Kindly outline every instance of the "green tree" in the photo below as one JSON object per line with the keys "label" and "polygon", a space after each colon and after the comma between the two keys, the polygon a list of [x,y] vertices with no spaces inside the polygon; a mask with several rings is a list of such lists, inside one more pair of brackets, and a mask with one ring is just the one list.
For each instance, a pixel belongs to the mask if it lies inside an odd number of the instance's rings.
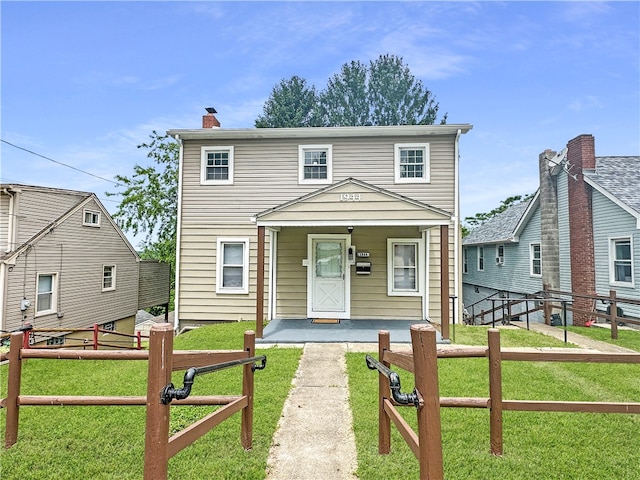
{"label": "green tree", "polygon": [[[154,259],[171,264],[172,284],[175,269],[178,189],[179,144],[169,137],[153,131],[148,142],[137,147],[148,150],[147,157],[155,161],[155,166],[145,167],[135,164],[132,176],[116,175],[116,179],[124,190],[117,192],[107,192],[106,196],[116,196],[122,199],[117,211],[113,216],[123,230],[137,235],[141,233],[145,235],[142,245],[141,257]],[[173,294],[170,302],[173,304]]]}
{"label": "green tree", "polygon": [[533,197],[533,193],[529,194],[511,196],[501,201],[500,205],[489,212],[481,213],[477,213],[473,216],[465,217],[465,221],[468,225],[462,225],[462,235],[464,237],[471,233],[472,229],[481,225],[488,220],[503,212],[513,205],[529,200]]}
{"label": "green tree", "polygon": [[284,79],[274,88],[263,108],[263,113],[255,122],[255,127],[261,128],[309,127],[315,125],[317,121],[317,112],[316,107],[318,98],[314,86],[308,87],[306,80],[294,75],[288,80]]}
{"label": "green tree", "polygon": [[[352,61],[343,65],[339,73],[335,74],[328,80],[326,88],[318,94],[313,86],[309,87],[304,79],[295,76],[288,80],[282,80],[273,90],[263,109],[263,114],[255,122],[256,127],[352,126],[373,125],[391,125],[434,124],[437,119],[439,105],[430,91],[425,88],[421,80],[417,79],[403,62],[403,58],[393,55],[382,55],[377,59],[370,62],[368,66],[358,61]],[[446,113],[439,123],[446,123]]]}

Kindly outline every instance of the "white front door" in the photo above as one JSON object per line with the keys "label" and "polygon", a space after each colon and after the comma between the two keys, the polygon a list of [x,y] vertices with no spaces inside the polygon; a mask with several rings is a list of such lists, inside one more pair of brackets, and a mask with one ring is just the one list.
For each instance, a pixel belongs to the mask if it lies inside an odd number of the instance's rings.
{"label": "white front door", "polygon": [[315,235],[309,237],[309,256],[310,260],[308,275],[308,318],[349,318],[349,310],[350,272],[346,254],[349,235]]}

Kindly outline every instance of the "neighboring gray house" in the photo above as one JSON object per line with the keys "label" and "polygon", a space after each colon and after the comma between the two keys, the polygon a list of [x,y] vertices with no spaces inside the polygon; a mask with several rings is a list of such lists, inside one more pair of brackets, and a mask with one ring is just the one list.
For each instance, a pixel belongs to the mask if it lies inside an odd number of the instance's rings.
{"label": "neighboring gray house", "polygon": [[[0,328],[7,333],[29,324],[35,328],[87,328],[97,323],[107,329],[133,333],[137,309],[169,303],[169,265],[142,260],[96,196],[92,193],[27,185],[1,184],[0,190]],[[71,339],[63,340],[64,333],[56,332],[48,339],[49,343],[61,344],[74,343]],[[46,337],[35,337],[34,342],[46,341]],[[78,340],[82,336],[74,333],[73,338]]]}
{"label": "neighboring gray house", "polygon": [[[595,157],[595,139],[590,135],[581,135],[570,141],[565,149],[559,153],[548,150],[539,155],[540,189],[529,203],[517,205],[479,227],[463,240],[463,255],[466,272],[463,276],[464,305],[470,305],[492,294],[503,292],[510,297],[537,292],[546,284],[553,289],[581,294],[608,296],[613,289],[619,297],[640,300],[640,157]],[[606,310],[607,305],[575,296],[573,306],[584,311]],[[640,318],[640,306],[621,303],[624,316]],[[582,325],[589,319],[588,315],[574,314],[574,324]],[[483,269],[478,268],[478,252],[483,252],[486,258]],[[504,245],[504,258],[498,262],[500,245]],[[492,303],[484,302],[484,309]]]}
{"label": "neighboring gray house", "polygon": [[458,169],[458,144],[460,135],[472,129],[470,125],[420,125],[369,127],[222,129],[212,113],[204,116],[202,129],[172,130],[167,133],[181,142],[176,299],[176,329],[181,329],[218,321],[289,319],[428,319],[440,323],[442,310],[449,317],[449,295],[459,295]]}

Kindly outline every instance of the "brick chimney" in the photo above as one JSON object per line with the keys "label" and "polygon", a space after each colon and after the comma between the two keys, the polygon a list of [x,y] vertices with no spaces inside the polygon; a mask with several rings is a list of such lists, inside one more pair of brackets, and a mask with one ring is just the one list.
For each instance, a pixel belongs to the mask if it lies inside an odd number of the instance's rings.
{"label": "brick chimney", "polygon": [[556,177],[551,174],[550,167],[550,160],[556,156],[556,152],[548,149],[539,155],[539,175],[540,185],[539,196],[541,216],[541,234],[542,276],[542,283],[552,289],[560,289],[559,246],[558,207]]}
{"label": "brick chimney", "polygon": [[[567,145],[568,149],[567,158],[569,172],[568,183],[568,197],[571,273],[572,290],[576,293],[591,295],[595,294],[595,268],[592,207],[592,188],[584,182],[583,169],[595,169],[595,142],[593,136],[584,134],[570,140]],[[580,310],[591,311],[593,307],[593,300],[574,297],[573,308]],[[583,326],[588,319],[589,315],[573,313],[573,324]]]}
{"label": "brick chimney", "polygon": [[203,116],[202,121],[202,128],[220,128],[220,123],[214,114],[218,112],[212,107],[206,107],[207,114]]}

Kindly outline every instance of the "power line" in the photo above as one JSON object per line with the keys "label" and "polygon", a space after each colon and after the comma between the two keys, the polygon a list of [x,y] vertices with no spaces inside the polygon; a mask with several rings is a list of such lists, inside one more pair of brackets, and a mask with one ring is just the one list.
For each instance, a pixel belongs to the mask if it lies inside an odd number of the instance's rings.
{"label": "power line", "polygon": [[112,183],[117,186],[123,186],[119,183],[114,181],[85,171],[73,166],[61,162],[40,154],[19,146],[11,143],[1,138],[0,141],[15,148],[47,160],[60,165],[70,168],[79,172],[99,179],[108,182]]}

